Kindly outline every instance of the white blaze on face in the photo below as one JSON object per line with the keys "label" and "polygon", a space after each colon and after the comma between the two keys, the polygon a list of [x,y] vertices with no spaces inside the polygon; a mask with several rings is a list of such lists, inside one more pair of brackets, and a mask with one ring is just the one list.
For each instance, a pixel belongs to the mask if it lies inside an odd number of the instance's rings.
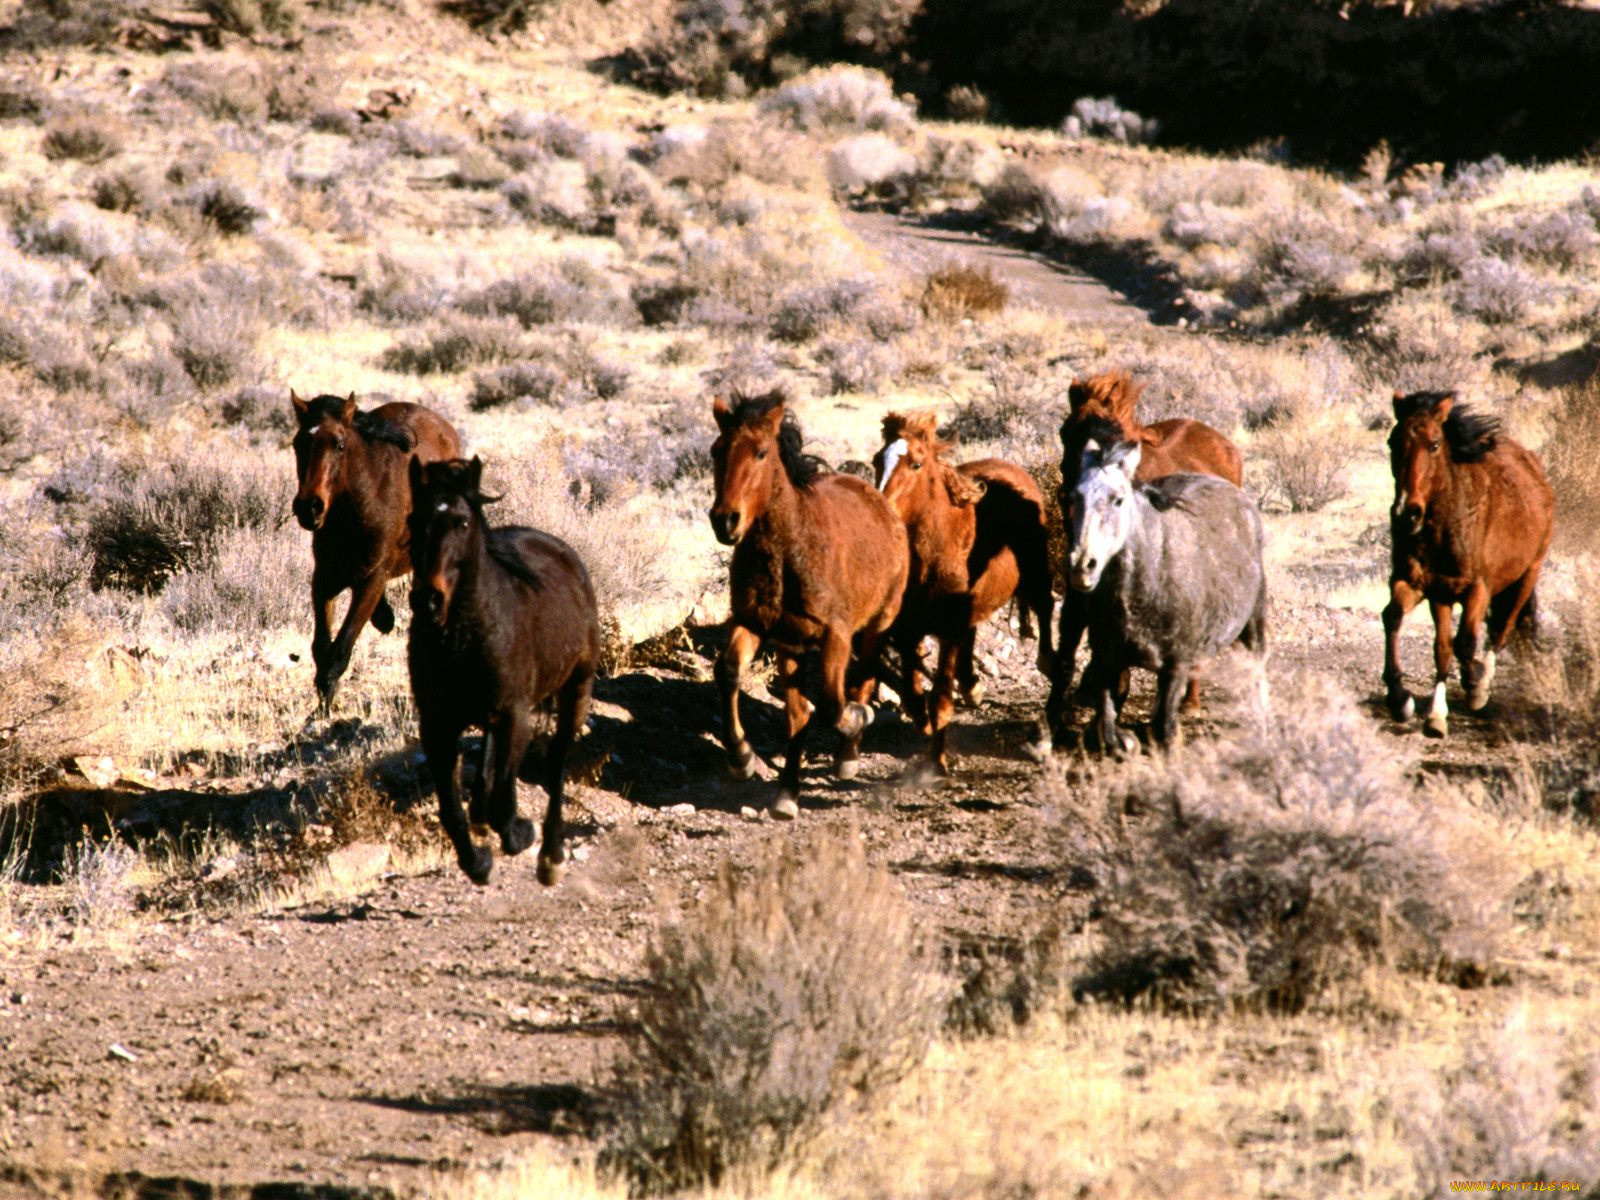
{"label": "white blaze on face", "polygon": [[1069,580],[1074,587],[1082,591],[1091,591],[1097,586],[1108,563],[1121,551],[1129,536],[1132,511],[1132,484],[1119,463],[1108,465],[1094,465],[1085,470],[1076,489],[1076,518],[1072,532],[1074,541],[1069,562]]}
{"label": "white blaze on face", "polygon": [[886,486],[901,458],[907,453],[908,447],[906,440],[901,437],[884,448],[882,469],[878,483],[878,487],[881,492]]}

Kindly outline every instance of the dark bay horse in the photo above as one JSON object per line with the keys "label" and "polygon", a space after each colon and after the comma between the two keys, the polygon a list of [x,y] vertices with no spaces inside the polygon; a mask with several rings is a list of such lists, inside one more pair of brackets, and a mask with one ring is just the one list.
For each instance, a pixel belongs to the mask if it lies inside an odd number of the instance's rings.
{"label": "dark bay horse", "polygon": [[[459,437],[451,425],[435,412],[411,403],[390,403],[368,412],[358,411],[354,397],[319,396],[307,402],[291,390],[291,403],[297,426],[293,443],[299,483],[292,510],[301,526],[313,533],[312,595],[314,626],[312,649],[316,687],[323,713],[328,711],[359,634],[369,620],[383,634],[394,628],[394,613],[384,593],[388,580],[409,572],[407,517],[412,507],[406,464],[453,458],[460,454]],[[348,589],[353,596],[336,638],[330,636],[336,598]]]}
{"label": "dark bay horse", "polygon": [[1103,752],[1123,752],[1137,745],[1118,725],[1127,667],[1138,666],[1158,672],[1158,691],[1151,727],[1152,739],[1163,748],[1177,744],[1179,696],[1197,663],[1237,641],[1258,653],[1264,650],[1266,590],[1262,558],[1262,524],[1255,504],[1231,483],[1207,475],[1178,473],[1143,484],[1137,481],[1141,444],[1118,440],[1119,430],[1105,422],[1092,427],[1066,516],[1071,537],[1067,582],[1085,598],[1092,660],[1087,673],[1097,704],[1099,741]]}
{"label": "dark bay horse", "polygon": [[[803,451],[802,435],[781,391],[715,400],[712,410],[720,432],[712,447],[716,499],[709,516],[718,541],[734,548],[730,571],[732,623],[728,643],[715,668],[725,714],[724,739],[731,771],[742,779],[752,775],[755,761],[738,714],[741,682],[745,668],[763,644],[775,648],[787,715],[788,743],[772,815],[787,819],[797,815],[803,741],[811,722],[811,707],[801,690],[801,663],[808,648],[820,647],[822,670],[821,720],[833,725],[844,739],[834,767],[842,779],[857,771],[861,733],[874,714],[866,702],[875,688],[879,645],[898,613],[909,567],[905,529],[886,500],[868,483],[851,475],[830,472]],[[854,654],[861,677],[847,698],[847,672]]]}
{"label": "dark bay horse", "polygon": [[[1196,473],[1216,476],[1238,487],[1242,485],[1242,456],[1229,439],[1202,421],[1178,417],[1143,426],[1137,418],[1137,400],[1143,389],[1126,371],[1112,371],[1073,381],[1068,390],[1069,412],[1059,431],[1062,445],[1060,502],[1064,511],[1078,478],[1091,427],[1098,422],[1109,422],[1117,428],[1119,439],[1139,445],[1136,482],[1145,483],[1173,473]],[[1061,607],[1055,669],[1046,710],[1052,736],[1059,739],[1064,732],[1077,650],[1088,617],[1082,597],[1068,587]],[[1199,679],[1190,677],[1185,707],[1199,708]]]}
{"label": "dark bay horse", "polygon": [[[910,549],[910,575],[893,635],[904,665],[903,694],[907,712],[932,739],[930,758],[941,775],[949,772],[945,733],[953,711],[956,682],[974,704],[981,694],[973,663],[976,628],[1016,594],[1024,612],[1036,615],[1040,628],[1039,668],[1049,675],[1052,664],[1050,629],[1053,605],[1048,558],[1043,494],[1025,470],[1003,460],[987,459],[954,466],[941,456],[954,445],[939,438],[935,413],[890,414],[882,422],[884,444],[873,460],[880,488],[906,526]],[[930,702],[926,702],[917,646],[931,633],[940,647]]]}
{"label": "dark bay horse", "polygon": [[486,884],[492,867],[490,851],[475,845],[455,788],[460,736],[471,725],[484,730],[482,762],[473,786],[471,809],[474,822],[485,820],[498,833],[504,854],[517,855],[532,843],[532,822],[517,816],[516,780],[530,740],[532,708],[553,699],[557,727],[545,759],[543,784],[548,796],[537,869],[541,885],[558,883],[564,863],[562,808],[566,756],[586,720],[600,651],[600,634],[596,600],[585,565],[567,544],[548,534],[526,527],[490,527],[484,518],[480,460],[428,463],[413,460],[408,472],[412,501],[410,556],[415,570],[408,657],[423,746],[438,793],[441,819],[463,870],[474,883]]}
{"label": "dark bay horse", "polygon": [[[1396,720],[1409,720],[1416,708],[1402,681],[1398,642],[1405,614],[1426,598],[1435,624],[1435,685],[1424,733],[1442,738],[1448,731],[1446,685],[1453,652],[1458,659],[1469,711],[1487,706],[1497,658],[1519,618],[1531,619],[1535,609],[1535,589],[1553,534],[1554,496],[1537,456],[1500,432],[1497,421],[1468,410],[1449,392],[1394,393],[1395,424],[1389,442],[1396,493],[1391,522],[1391,600],[1382,613],[1386,639],[1384,679],[1389,707]],[[1452,608],[1462,605],[1461,627],[1452,644]],[[1487,614],[1487,649],[1481,636]]]}

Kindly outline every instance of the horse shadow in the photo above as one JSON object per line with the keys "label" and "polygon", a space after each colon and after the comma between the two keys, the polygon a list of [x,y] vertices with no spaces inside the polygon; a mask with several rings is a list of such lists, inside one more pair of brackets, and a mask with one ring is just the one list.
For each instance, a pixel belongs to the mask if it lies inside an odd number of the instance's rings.
{"label": "horse shadow", "polygon": [[594,1093],[574,1083],[544,1083],[529,1085],[471,1085],[452,1095],[440,1096],[432,1089],[425,1095],[362,1094],[352,1097],[359,1102],[407,1114],[465,1119],[482,1133],[499,1136],[533,1133],[557,1136],[584,1137],[595,1128],[600,1103]]}

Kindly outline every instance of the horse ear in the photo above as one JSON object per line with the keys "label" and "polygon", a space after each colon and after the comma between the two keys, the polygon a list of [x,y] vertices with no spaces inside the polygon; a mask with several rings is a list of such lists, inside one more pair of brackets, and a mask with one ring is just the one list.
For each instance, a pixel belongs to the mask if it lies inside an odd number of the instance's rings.
{"label": "horse ear", "polygon": [[712,407],[713,415],[720,431],[727,432],[733,416],[733,411],[731,407],[723,396],[719,395],[714,397]]}
{"label": "horse ear", "polygon": [[475,455],[467,464],[466,473],[468,486],[471,491],[476,492],[480,490],[480,485],[483,465],[479,456]]}
{"label": "horse ear", "polygon": [[414,496],[425,487],[425,467],[420,459],[414,455],[409,459],[408,470],[411,491]]}
{"label": "horse ear", "polygon": [[1406,397],[1400,390],[1396,389],[1393,392],[1393,407],[1396,418],[1398,419],[1402,417],[1405,405]]}
{"label": "horse ear", "polygon": [[1072,415],[1077,415],[1083,408],[1088,398],[1088,390],[1086,382],[1082,378],[1075,377],[1069,386],[1068,392],[1069,408]]}
{"label": "horse ear", "polygon": [[1452,392],[1446,394],[1435,402],[1432,413],[1438,420],[1443,421],[1448,417],[1456,402],[1456,394]]}
{"label": "horse ear", "polygon": [[310,410],[310,403],[300,398],[295,389],[291,388],[290,398],[292,409],[297,421],[302,420]]}
{"label": "horse ear", "polygon": [[767,433],[776,438],[781,430],[786,408],[786,404],[780,400],[763,416],[762,423]]}
{"label": "horse ear", "polygon": [[1118,447],[1112,459],[1130,480],[1134,478],[1139,465],[1142,451],[1139,442],[1127,442]]}
{"label": "horse ear", "polygon": [[341,414],[341,419],[347,423],[353,421],[357,411],[357,407],[355,394],[352,390],[344,402]]}

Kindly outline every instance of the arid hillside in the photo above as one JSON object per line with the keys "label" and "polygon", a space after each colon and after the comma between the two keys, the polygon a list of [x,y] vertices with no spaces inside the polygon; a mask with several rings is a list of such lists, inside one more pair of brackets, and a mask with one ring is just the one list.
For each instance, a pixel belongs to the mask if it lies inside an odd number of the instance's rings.
{"label": "arid hillside", "polygon": [[[1600,173],[1588,161],[1431,163],[1381,142],[1348,174],[1298,164],[1277,145],[1232,158],[1153,147],[1139,112],[1088,96],[1060,132],[999,125],[981,88],[920,103],[874,69],[776,55],[747,83],[729,41],[696,42],[689,7],[662,3],[219,0],[171,7],[31,1],[0,10],[0,1089],[0,1193],[42,1197],[294,1196],[1285,1197],[1449,1195],[1452,1181],[1535,1180],[1600,1188],[1600,607]],[[956,459],[1007,458],[1042,486],[1060,572],[1060,430],[1073,380],[1114,370],[1133,376],[1144,421],[1193,416],[1233,439],[1266,528],[1267,654],[1222,656],[1170,756],[1148,747],[1153,676],[1135,670],[1127,717],[1145,752],[1103,760],[1082,722],[1041,751],[1046,681],[1010,605],[977,634],[980,699],[956,711],[950,776],[934,775],[894,679],[880,692],[857,779],[831,777],[832,734],[815,736],[796,821],[772,820],[785,715],[765,656],[743,690],[757,777],[729,778],[713,666],[727,637],[729,552],[712,535],[712,397],[784,388],[810,452],[840,471],[871,462],[887,413],[932,409]],[[330,712],[319,711],[312,668],[311,536],[296,523],[293,392],[433,408],[483,462],[490,519],[552,531],[587,561],[602,611],[603,670],[570,773],[568,877],[541,889],[530,856],[500,860],[486,889],[459,874],[438,822],[407,671],[408,583],[388,586],[396,629],[363,631]],[[1448,737],[1424,737],[1435,644],[1426,604],[1405,622],[1399,653],[1418,716],[1393,720],[1381,676],[1390,561],[1394,395],[1443,390],[1540,455],[1556,495],[1556,531],[1532,619],[1511,640],[1482,713],[1450,677]],[[842,7],[733,4],[746,27]],[[641,72],[666,45],[718,87]],[[543,789],[523,783],[522,814],[541,816]]]}

